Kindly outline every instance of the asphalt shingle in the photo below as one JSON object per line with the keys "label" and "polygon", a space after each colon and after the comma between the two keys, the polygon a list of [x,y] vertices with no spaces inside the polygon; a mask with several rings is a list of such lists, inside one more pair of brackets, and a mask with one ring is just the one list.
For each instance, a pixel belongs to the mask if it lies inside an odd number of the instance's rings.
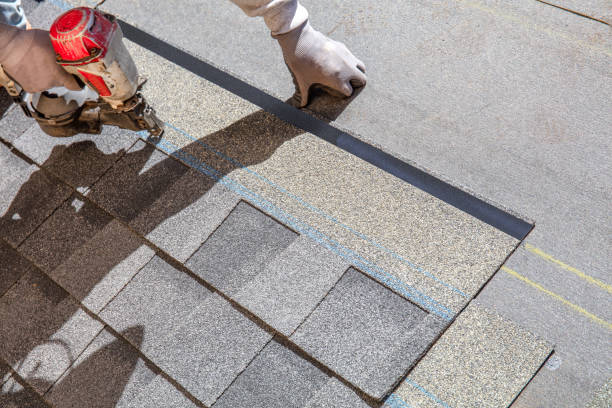
{"label": "asphalt shingle", "polygon": [[[119,407],[168,406],[185,407],[194,406],[189,400],[153,370],[139,357],[135,349],[109,332],[104,329],[44,397],[56,408],[73,407]],[[128,329],[132,336],[142,336],[142,328],[136,327]]]}
{"label": "asphalt shingle", "polygon": [[284,334],[289,336],[310,313],[336,283],[349,266],[342,258],[304,236],[299,236],[283,251],[279,253],[253,281],[245,285],[235,296],[236,301],[253,313]]}
{"label": "asphalt shingle", "polygon": [[[12,143],[20,136],[30,128],[34,126],[39,127],[33,119],[26,116],[21,108],[17,106],[13,106],[0,121],[0,138],[7,142]],[[2,88],[3,92],[4,88]]]}
{"label": "asphalt shingle", "polygon": [[414,407],[435,408],[441,405],[436,400],[453,407],[505,407],[511,404],[549,355],[552,350],[551,346],[515,324],[490,311],[471,303],[458,317],[411,372],[394,394]]}
{"label": "asphalt shingle", "polygon": [[353,384],[375,399],[382,399],[406,373],[445,326],[445,321],[424,311],[356,270],[351,268],[290,339],[300,347]]}
{"label": "asphalt shingle", "polygon": [[4,408],[49,408],[37,394],[29,389],[24,387],[16,381],[14,377],[10,377],[0,390],[0,406]]}
{"label": "asphalt shingle", "polygon": [[89,135],[81,134],[67,138],[60,138],[47,135],[37,126],[33,126],[14,141],[14,146],[39,165],[46,168],[59,178],[75,188],[84,187],[89,187],[117,161],[134,143],[138,137],[136,133],[113,127],[105,127],[100,135]]}
{"label": "asphalt shingle", "polygon": [[267,332],[232,307],[230,303],[215,293],[207,298],[197,306],[193,313],[184,320],[181,325],[162,340],[163,348],[158,348],[152,359],[166,372],[206,405],[210,406],[248,365],[271,338],[271,334]]}
{"label": "asphalt shingle", "polygon": [[240,202],[228,217],[193,256],[186,262],[186,266],[199,276],[226,294],[231,296],[237,294],[241,289],[264,269],[266,265],[273,257],[286,248],[297,238],[297,234],[287,228],[270,217],[244,202]]}
{"label": "asphalt shingle", "polygon": [[[164,154],[145,142],[140,140],[92,187],[91,193],[87,196],[102,207],[124,222],[129,223],[150,206],[167,190],[188,171],[188,167]],[[149,231],[138,231],[144,233]]]}
{"label": "asphalt shingle", "polygon": [[5,146],[0,143],[0,237],[16,247],[49,216],[70,194],[68,186],[62,185],[51,179],[35,165],[30,164],[18,157]]}
{"label": "asphalt shingle", "polygon": [[71,364],[74,359],[102,329],[102,324],[90,317],[81,310],[78,304],[71,299],[65,291],[36,269],[25,274],[0,300],[0,357],[12,366],[36,390],[42,394],[54,383]]}
{"label": "asphalt shingle", "polygon": [[0,268],[0,297],[29,270],[31,270],[33,266],[15,250],[6,243],[0,240],[0,258],[2,265]]}
{"label": "asphalt shingle", "polygon": [[28,238],[20,248],[21,252],[47,273],[51,272],[108,225],[113,219],[87,200],[75,195],[71,197]]}
{"label": "asphalt shingle", "polygon": [[304,408],[367,408],[371,406],[362,400],[356,393],[335,378],[331,378],[322,389],[321,389],[314,395],[312,399],[308,401]]}
{"label": "asphalt shingle", "polygon": [[116,220],[112,220],[69,256],[61,265],[49,272],[49,276],[53,279],[91,310],[97,313],[113,298],[154,255],[154,251],[144,244],[143,241]]}
{"label": "asphalt shingle", "polygon": [[213,408],[245,407],[258,408],[267,408],[302,407],[306,408],[339,406],[337,405],[325,405],[326,395],[331,389],[339,394],[335,396],[338,403],[353,402],[352,407],[368,407],[365,403],[352,391],[336,380],[330,377],[306,360],[276,341],[271,341],[257,357],[215,404]]}
{"label": "asphalt shingle", "polygon": [[137,395],[125,403],[119,403],[116,408],[136,408],[147,407],[182,408],[194,408],[197,406],[165,379],[159,375]]}
{"label": "asphalt shingle", "polygon": [[4,384],[10,377],[11,375],[10,367],[1,361],[0,362],[0,386]]}
{"label": "asphalt shingle", "polygon": [[181,325],[191,313],[194,305],[199,305],[212,293],[186,274],[177,270],[156,255],[113,300],[100,313],[101,318],[117,331],[125,331],[133,327],[142,327],[144,334],[144,339],[134,337],[128,332],[125,336],[133,345],[143,351],[146,355],[153,356],[164,351],[161,339]]}
{"label": "asphalt shingle", "polygon": [[139,214],[131,225],[136,230],[141,232],[149,240],[179,261],[184,262],[191,256],[223,221],[238,203],[240,197],[219,183],[215,183],[212,179],[195,170],[191,169],[157,199],[151,206]]}

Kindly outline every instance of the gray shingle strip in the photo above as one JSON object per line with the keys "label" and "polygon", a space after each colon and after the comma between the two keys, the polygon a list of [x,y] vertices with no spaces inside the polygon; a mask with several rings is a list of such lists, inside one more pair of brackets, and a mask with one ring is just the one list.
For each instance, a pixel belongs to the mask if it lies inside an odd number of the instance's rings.
{"label": "gray shingle strip", "polygon": [[41,397],[34,392],[29,388],[24,386],[15,379],[15,377],[10,377],[6,383],[0,389],[0,406],[8,408],[49,408],[49,406],[43,401]]}
{"label": "gray shingle strip", "polygon": [[57,380],[79,354],[102,329],[102,324],[85,314],[66,292],[38,270],[34,269],[26,273],[0,300],[0,358],[4,360],[38,392],[42,394]]}
{"label": "gray shingle strip", "polygon": [[263,271],[241,289],[235,296],[236,301],[270,325],[288,337],[310,313],[336,283],[349,266],[342,258],[304,236],[299,236],[284,250],[276,255],[268,264]]}
{"label": "gray shingle strip", "polygon": [[[136,350],[122,339],[116,337],[107,330],[103,330],[48,392],[44,398],[56,408],[101,406],[110,407],[141,407],[145,406],[174,407],[187,407],[195,405],[143,361]],[[128,328],[131,338],[140,337],[144,334],[141,327]]]}
{"label": "gray shingle strip", "polygon": [[63,263],[48,273],[50,277],[64,288],[90,310],[97,313],[112,299],[155,254],[153,250],[145,245],[143,241],[126,228],[118,220],[113,220],[104,226],[87,241],[68,256]]}
{"label": "gray shingle strip", "polygon": [[49,216],[70,194],[70,188],[53,180],[36,166],[26,162],[12,152],[4,145],[0,143],[0,238],[3,238],[13,246],[17,246]]}
{"label": "gray shingle strip", "polygon": [[2,240],[0,240],[0,260],[1,264],[0,269],[0,297],[14,285],[27,271],[32,269],[33,267],[30,262],[24,258],[15,250]]}
{"label": "gray shingle strip", "polygon": [[0,361],[0,386],[1,386],[10,378],[11,374],[11,370],[9,366],[4,363],[5,362]]}
{"label": "gray shingle strip", "polygon": [[274,256],[286,248],[297,238],[298,235],[262,212],[241,201],[228,217],[193,256],[184,264],[197,275],[227,295],[231,296],[235,295],[261,272]]}
{"label": "gray shingle strip", "polygon": [[182,324],[161,340],[165,350],[157,349],[151,358],[167,373],[207,406],[211,406],[223,392],[271,339],[272,335],[238,311],[226,300],[215,293],[201,302]]}
{"label": "gray shingle strip", "polygon": [[[88,197],[119,219],[130,224],[139,214],[152,205],[166,191],[184,175],[186,174],[189,168],[159,151],[152,146],[142,141],[138,141],[135,145],[130,148],[125,156],[110,169],[93,187]],[[138,231],[144,235],[150,231]]]}
{"label": "gray shingle strip", "polygon": [[270,342],[212,407],[215,408],[243,407],[262,408],[276,408],[293,407],[314,408],[351,406],[356,408],[368,406],[351,390],[337,380],[331,377],[283,345],[274,340]]}
{"label": "gray shingle strip", "polygon": [[14,146],[39,165],[47,169],[63,181],[75,188],[82,187],[89,187],[113,165],[134,143],[139,138],[136,133],[113,127],[105,127],[100,135],[89,135],[81,134],[67,138],[59,138],[46,135],[37,125],[30,128],[13,142]]}
{"label": "gray shingle strip", "polygon": [[44,271],[50,273],[82,246],[88,242],[111,222],[112,218],[86,199],[74,194],[55,211],[20,247],[20,251]]}
{"label": "gray shingle strip", "polygon": [[446,325],[445,321],[424,311],[356,270],[350,269],[315,310],[290,338],[294,342],[305,351],[372,397],[378,400],[382,399],[406,373]]}
{"label": "gray shingle strip", "polygon": [[160,375],[159,375],[137,395],[126,403],[120,402],[115,408],[130,408],[153,407],[176,408],[196,408],[195,404],[181,393],[169,382]]}
{"label": "gray shingle strip", "polygon": [[154,356],[165,351],[165,346],[160,340],[188,319],[195,305],[200,305],[212,293],[186,274],[177,270],[156,255],[114,299],[100,313],[100,317],[118,332],[123,332],[132,327],[142,327],[144,334],[144,339],[131,336],[130,331],[125,334],[126,339],[148,356]]}
{"label": "gray shingle strip", "polygon": [[399,398],[411,406],[428,408],[449,407],[504,407],[510,404],[544,362],[552,350],[550,345],[493,312],[480,307],[472,302],[458,317],[413,369],[405,380],[394,392],[394,400]]}
{"label": "gray shingle strip", "polygon": [[150,241],[170,255],[181,262],[185,262],[223,221],[237,204],[240,199],[238,195],[206,176],[194,170],[190,169],[149,207],[142,211],[131,224],[134,229],[141,232]]}
{"label": "gray shingle strip", "polygon": [[39,127],[32,118],[28,118],[19,106],[13,106],[0,121],[0,136],[5,142],[12,143],[30,128],[34,126]]}
{"label": "gray shingle strip", "polygon": [[323,388],[320,389],[306,404],[303,408],[367,408],[370,406],[365,402],[352,390],[335,378],[330,378]]}
{"label": "gray shingle strip", "polygon": [[141,327],[143,337],[135,337],[129,332],[124,336],[165,372],[182,385],[188,391],[206,404],[211,405],[270,339],[271,335],[232,307],[226,300],[211,292],[185,273],[177,270],[160,258],[155,256],[100,314],[101,318],[117,331],[123,331],[133,327]]}

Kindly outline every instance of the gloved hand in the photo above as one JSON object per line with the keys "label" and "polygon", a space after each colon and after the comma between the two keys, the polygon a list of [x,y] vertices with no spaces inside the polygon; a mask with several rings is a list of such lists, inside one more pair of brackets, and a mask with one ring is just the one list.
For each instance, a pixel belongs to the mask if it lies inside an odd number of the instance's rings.
{"label": "gloved hand", "polygon": [[27,92],[32,93],[41,92],[54,87],[63,86],[72,90],[80,90],[81,88],[72,76],[65,71],[56,61],[56,55],[51,43],[48,31],[34,29],[27,31],[0,24],[0,63],[8,74]]}
{"label": "gloved hand", "polygon": [[282,49],[285,61],[292,74],[296,89],[294,97],[298,100],[300,108],[308,104],[309,91],[312,85],[319,84],[324,89],[333,94],[334,90],[347,97],[351,96],[355,88],[365,86],[367,79],[365,75],[365,65],[351,53],[344,44],[330,39],[320,32],[312,28],[307,20],[305,23],[293,30],[283,34],[272,36],[277,40]]}

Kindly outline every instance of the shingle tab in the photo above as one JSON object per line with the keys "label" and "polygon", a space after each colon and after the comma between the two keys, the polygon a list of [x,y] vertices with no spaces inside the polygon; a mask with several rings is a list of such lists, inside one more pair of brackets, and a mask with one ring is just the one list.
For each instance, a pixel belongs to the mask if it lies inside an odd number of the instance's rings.
{"label": "shingle tab", "polygon": [[154,251],[145,245],[143,241],[116,220],[112,220],[69,256],[61,265],[49,272],[49,276],[67,290],[87,307],[96,313],[100,311],[131,279],[154,255]]}
{"label": "shingle tab", "polygon": [[272,337],[270,334],[236,310],[224,299],[215,293],[199,303],[193,313],[184,320],[181,325],[160,341],[164,348],[156,349],[152,358],[160,367],[206,405],[210,406],[246,367]]}
{"label": "shingle tab", "polygon": [[226,294],[231,296],[235,294],[263,270],[267,263],[277,254],[288,246],[297,238],[297,234],[263,213],[242,201],[194,255],[187,261],[186,266],[199,276]]}
{"label": "shingle tab", "polygon": [[10,377],[10,367],[1,361],[0,362],[0,386],[4,384]]}
{"label": "shingle tab", "polygon": [[[88,197],[122,221],[129,223],[149,207],[188,171],[188,167],[164,154],[145,142],[139,140],[93,187]],[[138,231],[144,235],[149,231]]]}
{"label": "shingle tab", "polygon": [[284,334],[289,336],[310,313],[336,283],[349,266],[342,258],[304,236],[300,236],[283,251],[279,253],[253,281],[244,286],[235,297],[236,301],[253,313]]}
{"label": "shingle tab", "polygon": [[185,322],[195,306],[200,304],[212,293],[186,274],[177,270],[156,255],[113,300],[100,313],[101,318],[117,331],[124,331],[132,327],[141,327],[144,331],[144,340],[137,337],[132,337],[129,332],[125,336],[132,344],[142,350],[146,355],[153,356],[157,350],[164,351],[161,339]]}
{"label": "shingle tab", "polygon": [[1,265],[0,270],[0,297],[28,271],[33,267],[30,262],[24,258],[15,250],[6,243],[0,240],[0,261]]}
{"label": "shingle tab", "polygon": [[[148,366],[139,356],[135,349],[106,330],[103,330],[44,397],[56,408],[105,406],[110,407],[143,407],[147,406],[170,407],[187,407],[194,406],[188,399]],[[131,337],[142,337],[143,333],[142,328],[134,327],[129,329]]]}
{"label": "shingle tab", "polygon": [[50,215],[70,194],[70,189],[66,186],[58,183],[50,178],[35,165],[31,165],[14,154],[5,146],[0,143],[0,237],[16,247]]}
{"label": "shingle tab", "polygon": [[47,135],[37,126],[33,126],[14,141],[14,146],[29,157],[40,166],[45,168],[70,185],[75,188],[82,187],[89,187],[121,158],[134,143],[139,138],[135,132],[120,129],[116,127],[106,126],[100,135],[89,135],[81,134],[68,138],[60,138]]}
{"label": "shingle tab", "polygon": [[219,183],[215,183],[212,179],[194,170],[190,169],[149,207],[140,213],[136,219],[131,223],[131,227],[143,234],[149,240],[179,261],[184,262],[193,254],[230,213],[240,200],[239,196]]}
{"label": "shingle tab", "polygon": [[[115,407],[119,402],[131,399],[155,379],[156,374],[144,364],[134,349],[122,340],[115,337],[108,330],[103,330],[82,353],[44,397],[56,408],[73,407],[89,407],[98,406]],[[135,327],[131,329],[133,335],[142,336],[142,328]]]}
{"label": "shingle tab", "polygon": [[89,241],[107,225],[111,222],[112,218],[106,214],[86,199],[73,195],[26,240],[20,248],[22,252],[44,271],[49,273],[81,247]]}
{"label": "shingle tab", "polygon": [[298,329],[291,339],[308,353],[374,398],[381,399],[386,395],[416,361],[445,325],[444,321],[426,312],[354,269],[350,269],[318,307]]}
{"label": "shingle tab", "polygon": [[66,292],[37,270],[33,270],[24,275],[0,300],[0,357],[8,363],[40,393],[44,393],[72,363],[72,359],[79,354],[102,329],[102,324],[90,317],[81,310],[78,304],[71,299]]}
{"label": "shingle tab", "polygon": [[37,394],[29,389],[24,387],[16,381],[14,377],[10,377],[8,380],[0,390],[0,406],[8,408],[49,408]]}
{"label": "shingle tab", "polygon": [[[346,406],[350,402],[353,408],[368,407],[354,392],[335,379],[330,377],[306,360],[276,341],[271,341],[257,357],[215,404],[213,408],[247,407],[254,408],[283,408],[287,407],[306,408],[316,408]],[[326,401],[334,403],[326,405]]]}
{"label": "shingle tab", "polygon": [[[30,128],[34,126],[38,127],[37,123],[33,119],[26,116],[21,108],[15,105],[0,121],[0,137],[7,142],[12,143],[20,136]],[[5,91],[3,87],[1,91]]]}

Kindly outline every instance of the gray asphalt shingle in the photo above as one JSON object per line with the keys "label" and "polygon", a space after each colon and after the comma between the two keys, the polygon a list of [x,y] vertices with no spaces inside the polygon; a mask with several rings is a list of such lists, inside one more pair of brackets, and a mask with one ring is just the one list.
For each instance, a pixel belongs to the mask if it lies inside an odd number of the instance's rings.
{"label": "gray asphalt shingle", "polygon": [[159,257],[154,257],[99,315],[116,330],[121,331],[140,326],[143,336],[136,337],[130,332],[125,333],[125,337],[185,388],[208,405],[212,404],[223,391],[270,339],[271,335],[233,308],[226,300],[211,292],[186,274],[175,269]]}
{"label": "gray asphalt shingle", "polygon": [[26,116],[21,108],[15,105],[0,121],[0,137],[7,142],[12,143],[32,126],[38,126],[34,120]]}
{"label": "gray asphalt shingle", "polygon": [[215,183],[212,179],[195,170],[191,169],[157,199],[150,207],[140,213],[138,217],[131,224],[134,229],[141,232],[149,240],[179,261],[184,262],[191,256],[223,221],[238,203],[241,197],[219,183]]}
{"label": "gray asphalt shingle", "polygon": [[53,384],[70,365],[74,357],[79,355],[102,328],[102,324],[85,314],[66,292],[38,270],[32,270],[25,274],[0,300],[0,357],[8,363],[34,387],[38,392],[43,393]]}
{"label": "gray asphalt shingle", "polygon": [[21,252],[47,273],[51,272],[108,225],[113,219],[87,200],[74,194],[26,240],[20,248]]}
{"label": "gray asphalt shingle", "polygon": [[[109,331],[103,330],[44,397],[56,408],[73,407],[112,407],[175,406],[186,407],[193,406],[189,400],[171,385],[145,364],[134,349],[122,340],[113,336]],[[129,329],[133,336],[142,336],[142,329],[137,327]]]}
{"label": "gray asphalt shingle", "polygon": [[32,268],[31,263],[24,258],[15,250],[2,240],[0,240],[0,258],[2,266],[0,268],[0,297],[29,270]]}
{"label": "gray asphalt shingle", "polygon": [[112,220],[80,247],[77,249],[56,268],[49,272],[49,276],[85,305],[89,309],[97,313],[127,284],[130,280],[154,255],[154,251],[145,245],[143,241],[126,228],[118,220]]}
{"label": "gray asphalt shingle", "polygon": [[51,214],[70,194],[70,189],[66,186],[58,183],[50,178],[35,165],[29,164],[10,151],[6,146],[0,143],[0,238],[3,238],[14,246],[17,246]]}
{"label": "gray asphalt shingle", "polygon": [[0,386],[4,384],[10,377],[10,367],[1,361],[0,362]]}
{"label": "gray asphalt shingle", "polygon": [[349,266],[342,258],[304,236],[299,236],[284,250],[276,255],[259,275],[251,282],[245,285],[235,296],[236,301],[253,313],[284,334],[289,336],[310,313],[336,283]]}
{"label": "gray asphalt shingle", "polygon": [[[295,353],[276,341],[271,341],[257,357],[215,404],[212,408],[247,407],[256,408],[313,407],[327,407],[319,402],[325,400],[330,387],[340,395],[333,396],[337,403],[350,401],[356,404],[351,407],[368,407],[364,402],[352,391]],[[336,407],[337,405],[326,405]]]}
{"label": "gray asphalt shingle", "polygon": [[59,178],[75,188],[82,187],[88,187],[107,171],[134,143],[138,137],[136,133],[113,127],[105,127],[100,135],[89,135],[81,134],[67,138],[60,138],[47,135],[37,126],[33,126],[15,140],[13,145],[39,165],[46,168]]}
{"label": "gray asphalt shingle", "polygon": [[120,402],[115,408],[130,408],[153,407],[176,408],[194,408],[197,406],[183,394],[179,392],[176,388],[160,375],[159,375],[138,394],[125,403]]}
{"label": "gray asphalt shingle", "polygon": [[253,207],[241,201],[228,217],[193,256],[186,262],[186,266],[199,276],[226,294],[231,296],[236,294],[249,282],[263,270],[268,262],[277,254],[288,246],[297,238],[297,234]]}
{"label": "gray asphalt shingle", "polygon": [[36,393],[27,388],[24,387],[16,381],[14,377],[10,377],[2,389],[0,389],[0,406],[4,408],[49,408]]}
{"label": "gray asphalt shingle", "polygon": [[164,348],[160,340],[184,322],[191,313],[194,305],[199,305],[212,293],[186,274],[177,270],[156,255],[114,299],[100,313],[100,317],[117,331],[125,331],[132,327],[141,327],[144,331],[144,339],[133,337],[128,332],[125,336],[132,344],[140,349],[147,355],[151,356],[156,355],[156,351],[163,352]]}
{"label": "gray asphalt shingle", "polygon": [[372,397],[380,400],[392,389],[436,337],[445,325],[445,321],[424,311],[356,270],[351,268],[342,278],[318,307],[290,338],[308,353]]}
{"label": "gray asphalt shingle", "polygon": [[152,359],[166,372],[206,405],[210,406],[248,365],[271,338],[270,334],[232,307],[230,303],[215,293],[196,306],[196,310],[183,321],[181,325],[160,341],[165,346],[157,350]]}
{"label": "gray asphalt shingle", "polygon": [[[140,140],[93,186],[89,197],[100,206],[124,222],[129,223],[150,206],[167,190],[188,171],[188,167],[164,154],[145,142]],[[139,231],[144,235],[149,231]]]}

